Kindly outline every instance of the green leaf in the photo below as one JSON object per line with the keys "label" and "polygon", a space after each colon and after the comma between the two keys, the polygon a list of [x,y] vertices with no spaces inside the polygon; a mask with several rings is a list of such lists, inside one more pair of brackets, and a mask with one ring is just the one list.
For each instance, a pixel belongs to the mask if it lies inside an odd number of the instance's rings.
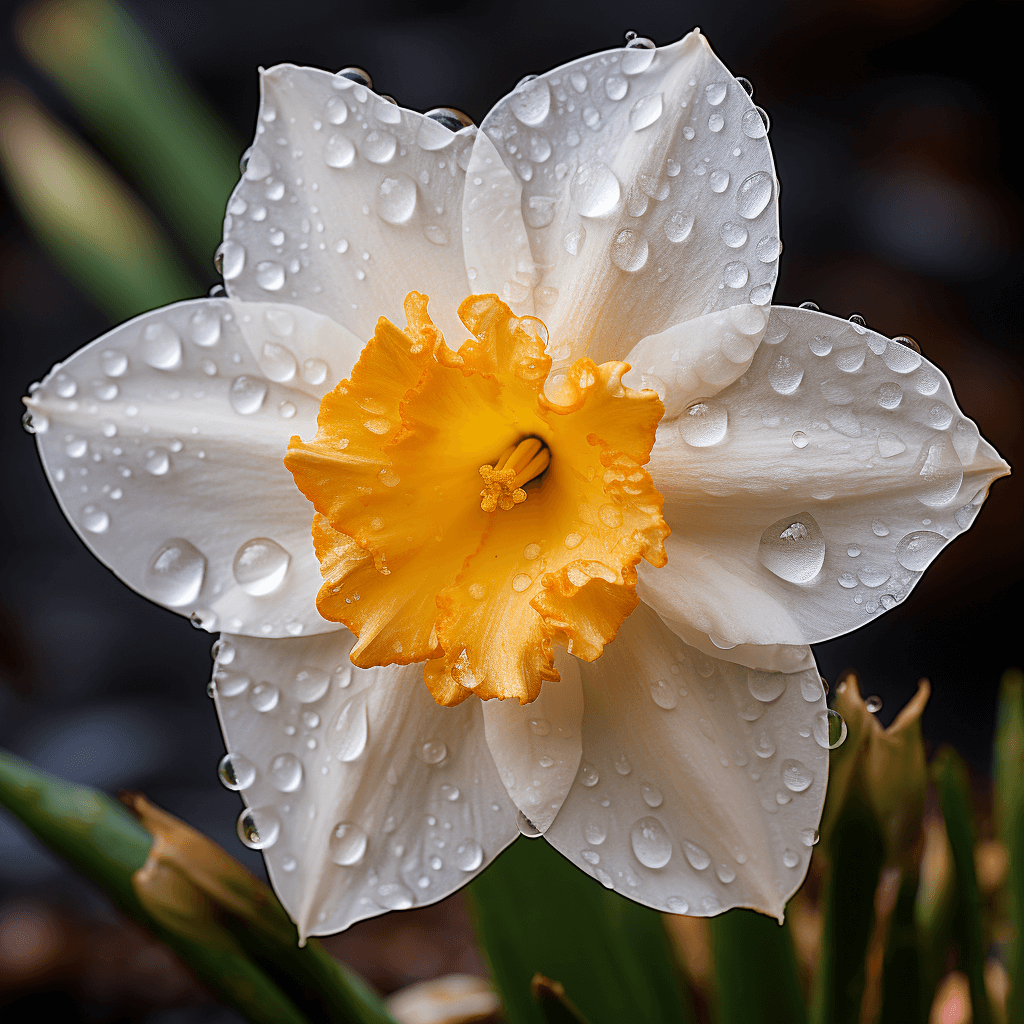
{"label": "green leaf", "polygon": [[596,1024],[661,1024],[694,1021],[688,995],[682,989],[660,914],[605,889],[543,841],[521,838],[504,851],[465,891],[479,941],[503,1000],[509,1024],[543,1024],[545,1018],[531,995],[531,980],[538,972],[563,984],[567,996],[585,1018]]}
{"label": "green leaf", "polygon": [[1016,669],[1005,674],[1002,681],[995,742],[994,764],[996,820],[999,835],[1008,850],[1010,867],[1008,881],[1009,908],[1014,937],[1011,943],[1008,968],[1010,988],[1007,1018],[1011,1021],[1024,1021],[1024,692],[1024,675]]}
{"label": "green leaf", "polygon": [[984,983],[985,951],[981,919],[981,906],[975,871],[974,856],[975,838],[973,829],[969,779],[966,767],[957,753],[950,748],[944,748],[937,754],[933,765],[941,806],[955,866],[957,902],[953,921],[953,935],[959,949],[961,966],[969,981],[974,1024],[992,1024],[993,1018]]}
{"label": "green leaf", "polygon": [[905,871],[900,883],[895,906],[889,921],[883,958],[882,979],[882,1004],[878,1024],[923,1024],[927,1021],[931,1000],[925,977],[926,971],[915,914],[919,882],[919,873],[916,867]]}
{"label": "green leaf", "polygon": [[206,265],[219,242],[226,201],[238,178],[238,146],[208,107],[182,80],[122,8],[106,0],[52,0],[27,7],[16,21],[17,38],[25,54],[56,83],[103,148],[124,169],[156,205],[193,253]]}
{"label": "green leaf", "polygon": [[299,948],[297,933],[268,889],[201,833],[153,807],[144,819],[155,824],[151,833],[119,803],[89,787],[73,785],[44,773],[9,752],[0,751],[0,803],[14,813],[43,843],[98,886],[126,913],[172,949],[214,995],[256,1024],[309,1024],[325,1020],[337,1024],[395,1024],[390,1014],[364,981],[334,961],[315,940]]}
{"label": "green leaf", "polygon": [[779,923],[773,918],[746,909],[733,909],[709,921],[717,987],[718,1018],[721,1024],[805,1024],[807,1017],[788,925]]}
{"label": "green leaf", "polygon": [[201,291],[201,286],[184,271],[154,219],[111,169],[77,139],[56,123],[30,95],[15,84],[0,86],[0,166],[22,217],[54,260],[95,304],[117,321]]}
{"label": "green leaf", "polygon": [[560,983],[547,978],[538,972],[531,981],[531,992],[540,1010],[545,1024],[589,1024],[565,993],[564,986]]}
{"label": "green leaf", "polygon": [[824,892],[824,926],[812,1017],[815,1024],[859,1024],[866,978],[866,954],[875,919],[875,895],[885,857],[885,841],[876,816],[860,791],[852,790],[835,820],[830,835]]}

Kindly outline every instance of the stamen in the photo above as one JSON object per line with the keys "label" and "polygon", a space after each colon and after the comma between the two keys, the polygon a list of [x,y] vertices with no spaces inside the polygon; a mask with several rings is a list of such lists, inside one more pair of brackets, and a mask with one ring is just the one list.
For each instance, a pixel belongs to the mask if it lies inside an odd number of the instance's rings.
{"label": "stamen", "polygon": [[486,464],[480,467],[479,471],[485,485],[481,493],[481,509],[486,512],[492,512],[497,508],[508,510],[525,501],[528,495],[523,486],[544,472],[550,463],[550,451],[539,438],[530,437],[504,451],[494,465]]}

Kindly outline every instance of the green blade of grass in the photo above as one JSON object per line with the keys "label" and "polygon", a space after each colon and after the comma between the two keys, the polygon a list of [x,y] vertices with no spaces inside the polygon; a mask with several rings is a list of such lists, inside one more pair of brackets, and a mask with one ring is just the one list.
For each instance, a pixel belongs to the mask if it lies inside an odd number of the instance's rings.
{"label": "green blade of grass", "polygon": [[937,754],[933,765],[941,808],[954,859],[957,899],[953,922],[953,935],[960,952],[960,964],[969,981],[974,1024],[992,1024],[993,1018],[984,982],[985,951],[981,919],[981,908],[974,861],[975,838],[973,829],[969,780],[966,767],[957,753],[950,748],[945,748]]}
{"label": "green blade of grass", "polygon": [[21,87],[8,83],[0,85],[0,165],[13,198],[29,227],[55,261],[93,302],[117,321],[199,292],[202,287],[181,268],[175,254],[151,216],[113,171],[57,123]]}
{"label": "green blade of grass", "polygon": [[888,927],[883,957],[882,980],[882,1003],[878,1024],[926,1024],[931,1000],[926,993],[925,969],[915,914],[920,875],[916,867],[906,870],[901,879],[895,906]]}
{"label": "green blade of grass", "polygon": [[824,893],[824,929],[822,939],[822,953],[816,980],[812,1021],[816,1024],[859,1024],[866,979],[866,955],[875,920],[875,895],[885,857],[884,839],[875,815],[858,792],[853,792],[847,799],[833,825],[829,841],[828,862]]}
{"label": "green blade of grass", "polygon": [[994,754],[995,799],[999,834],[1008,850],[1010,870],[1007,882],[1010,916],[1014,934],[1010,949],[1009,967],[1010,988],[1007,1019],[1014,1022],[1024,1021],[1024,691],[1024,675],[1019,671],[1006,672],[1002,680]]}
{"label": "green blade of grass", "polygon": [[124,10],[107,0],[46,0],[26,7],[16,22],[17,39],[29,59],[55,81],[104,150],[125,170],[160,211],[195,256],[206,265],[219,241],[226,201],[237,180],[239,147],[208,107],[189,89]]}
{"label": "green blade of grass", "polygon": [[[162,907],[174,902],[186,927],[172,927],[169,916],[159,914],[138,879],[153,862],[154,836],[120,804],[97,790],[64,782],[37,769],[9,752],[0,751],[0,805],[5,806],[51,850],[104,891],[120,909],[165,943],[215,996],[255,1024],[310,1024],[324,1020],[337,1024],[394,1024],[394,1019],[364,981],[337,963],[314,940],[299,948],[297,933],[268,889],[208,840],[179,822],[199,843],[209,844],[215,863],[229,862],[227,882],[236,900],[252,892],[248,914],[219,913],[211,919],[206,894],[187,877],[188,862],[182,863],[176,892],[157,891]],[[189,909],[194,909],[193,920],[187,920]]]}
{"label": "green blade of grass", "polygon": [[538,972],[561,983],[569,1000],[592,1024],[682,1024],[694,1020],[680,988],[680,980],[660,915],[601,887],[542,840],[519,839],[465,889],[478,939],[489,964],[510,1024],[543,1024],[545,1017],[531,995],[531,981]]}
{"label": "green blade of grass", "polygon": [[721,1024],[805,1024],[807,1016],[801,991],[794,952],[788,926],[751,910],[735,909],[710,920],[710,927],[717,985],[718,1018]]}

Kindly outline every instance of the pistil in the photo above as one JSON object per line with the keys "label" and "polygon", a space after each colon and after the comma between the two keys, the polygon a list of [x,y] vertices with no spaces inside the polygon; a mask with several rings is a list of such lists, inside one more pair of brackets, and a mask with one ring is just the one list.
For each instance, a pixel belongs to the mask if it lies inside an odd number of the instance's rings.
{"label": "pistil", "polygon": [[494,465],[486,464],[478,469],[485,484],[481,494],[481,510],[490,513],[496,509],[509,510],[526,500],[525,484],[536,478],[547,469],[550,462],[550,451],[542,441],[535,437],[529,437],[515,445],[511,446],[502,454]]}

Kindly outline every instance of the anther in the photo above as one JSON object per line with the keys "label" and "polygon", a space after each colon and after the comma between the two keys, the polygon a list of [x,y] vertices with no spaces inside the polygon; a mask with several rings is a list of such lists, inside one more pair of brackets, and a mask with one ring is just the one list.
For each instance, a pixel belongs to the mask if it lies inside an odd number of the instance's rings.
{"label": "anther", "polygon": [[530,437],[504,451],[494,465],[486,464],[480,467],[479,471],[485,485],[481,493],[481,509],[486,512],[492,512],[497,508],[508,510],[525,501],[527,496],[525,485],[542,474],[550,464],[550,451],[539,438]]}

